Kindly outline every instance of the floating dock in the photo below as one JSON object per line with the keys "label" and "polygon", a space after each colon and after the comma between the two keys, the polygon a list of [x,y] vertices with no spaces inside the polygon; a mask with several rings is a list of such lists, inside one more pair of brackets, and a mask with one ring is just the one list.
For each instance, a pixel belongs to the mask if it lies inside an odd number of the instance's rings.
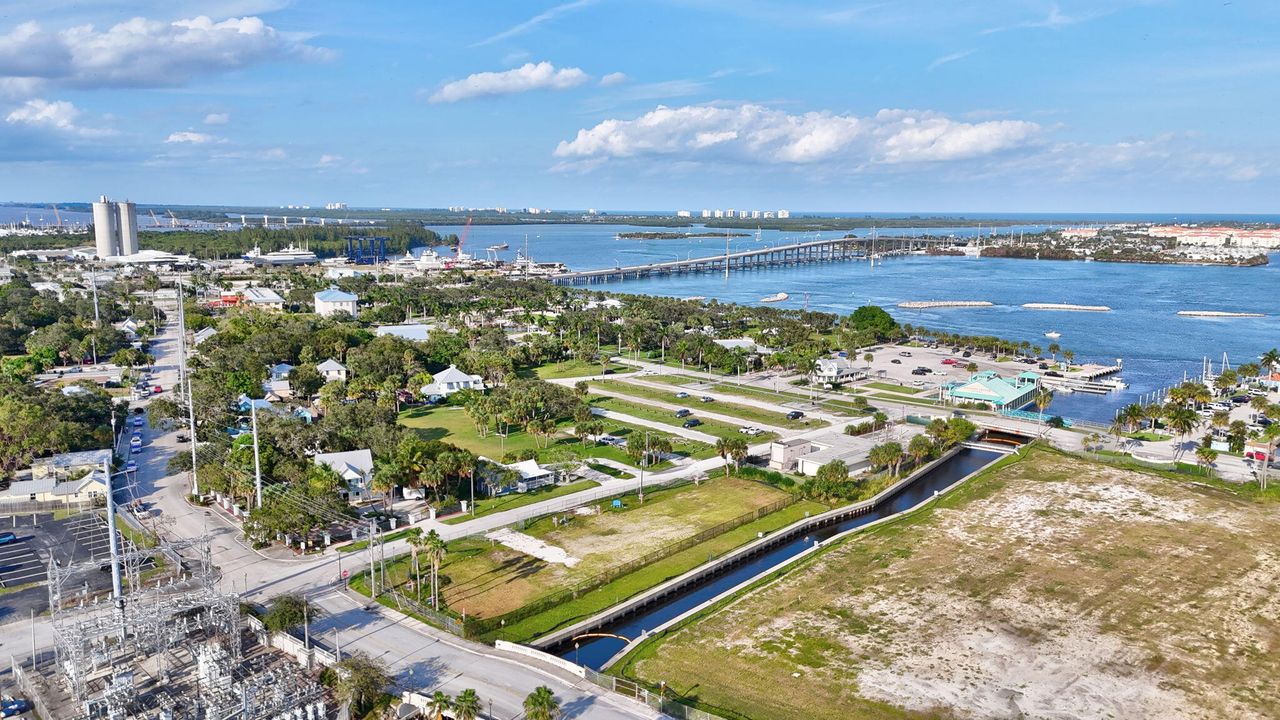
{"label": "floating dock", "polygon": [[963,308],[992,307],[993,303],[986,301],[949,301],[937,300],[935,301],[909,301],[897,303],[897,307],[907,309],[957,308]]}
{"label": "floating dock", "polygon": [[1189,310],[1177,311],[1177,315],[1185,317],[1222,318],[1257,318],[1266,317],[1264,313],[1241,312],[1211,311]]}
{"label": "floating dock", "polygon": [[1096,305],[1081,305],[1058,303],[1027,303],[1020,306],[1026,309],[1045,310],[1075,311],[1098,312],[1109,312],[1113,309],[1108,306]]}

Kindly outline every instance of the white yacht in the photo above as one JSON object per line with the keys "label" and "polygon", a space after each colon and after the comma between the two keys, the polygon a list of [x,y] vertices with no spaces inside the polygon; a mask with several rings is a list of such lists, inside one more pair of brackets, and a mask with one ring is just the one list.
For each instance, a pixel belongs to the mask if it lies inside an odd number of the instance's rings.
{"label": "white yacht", "polygon": [[282,250],[263,253],[257,245],[242,257],[256,265],[298,265],[318,262],[319,258],[315,253],[291,244]]}

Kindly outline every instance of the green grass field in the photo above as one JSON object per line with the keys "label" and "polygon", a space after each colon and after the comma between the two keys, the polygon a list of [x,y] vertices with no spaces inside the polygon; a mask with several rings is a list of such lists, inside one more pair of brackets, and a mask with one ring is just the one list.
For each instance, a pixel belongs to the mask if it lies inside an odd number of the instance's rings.
{"label": "green grass field", "polygon": [[819,420],[790,420],[785,417],[786,410],[772,411],[753,406],[718,400],[710,403],[702,403],[699,392],[691,392],[687,398],[676,398],[677,390],[666,391],[623,381],[610,380],[593,382],[590,386],[606,393],[616,393],[637,398],[642,398],[689,408],[696,414],[701,410],[739,418],[744,424],[757,423],[788,429],[809,429],[827,425]]}
{"label": "green grass field", "polygon": [[441,520],[443,523],[452,525],[461,523],[490,514],[514,509],[528,505],[572,494],[595,487],[599,487],[599,483],[589,480],[580,480],[572,483],[544,487],[524,493],[512,493],[497,497],[477,500],[475,514],[465,513],[457,514]]}
{"label": "green grass field", "polygon": [[[533,376],[546,380],[593,376],[601,375],[601,364],[597,362],[589,362],[571,359],[555,363],[551,363],[534,368],[530,371],[522,371],[522,377]],[[617,374],[633,372],[632,368],[611,362],[607,364],[608,374]]]}
{"label": "green grass field", "polygon": [[[788,498],[788,493],[748,480],[719,476],[698,485],[651,489],[642,505],[634,495],[624,497],[623,508],[615,510],[602,500],[602,512],[596,515],[543,518],[527,524],[521,532],[563,550],[578,561],[573,567],[546,562],[480,537],[452,541],[441,572],[446,579],[443,594],[452,611],[483,618],[505,614],[554,591],[579,583],[597,574],[769,504]],[[408,580],[408,564],[401,561],[390,575],[397,584]]]}
{"label": "green grass field", "polygon": [[906,386],[880,382],[869,382],[864,385],[864,387],[902,394],[913,395],[921,391],[920,389]]}
{"label": "green grass field", "polygon": [[[751,386],[722,382],[711,383],[710,388],[720,393],[750,397],[777,403],[802,403],[806,404],[810,402],[809,394],[802,390],[781,388],[777,391]],[[870,414],[853,402],[819,397],[818,405],[831,414],[856,416]],[[681,375],[657,375],[645,377],[645,379],[677,386],[705,383],[699,379]]]}
{"label": "green grass field", "polygon": [[445,441],[474,453],[498,460],[507,452],[520,452],[530,449],[539,449],[534,437],[523,430],[514,428],[505,438],[492,432],[486,437],[481,437],[467,413],[461,407],[440,406],[412,408],[401,413],[399,419],[400,424],[416,429],[427,439]]}
{"label": "green grass field", "polygon": [[[676,418],[673,412],[614,397],[593,397],[589,401],[593,407],[623,413],[638,418],[660,423],[678,428],[687,418]],[[690,417],[698,417],[702,424],[691,429],[721,438],[746,437],[738,431],[738,427],[721,421],[700,417],[695,413]],[[752,443],[765,442],[777,438],[777,433],[765,432],[750,439]]]}

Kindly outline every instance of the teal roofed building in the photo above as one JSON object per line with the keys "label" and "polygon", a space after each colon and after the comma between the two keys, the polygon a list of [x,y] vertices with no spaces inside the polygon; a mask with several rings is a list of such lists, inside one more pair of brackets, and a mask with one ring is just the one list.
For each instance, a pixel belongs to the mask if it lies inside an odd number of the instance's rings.
{"label": "teal roofed building", "polygon": [[1032,403],[1040,385],[1040,376],[1034,372],[1026,371],[1011,379],[1002,377],[994,371],[989,370],[974,374],[968,380],[950,383],[943,387],[946,395],[950,400],[957,402],[984,402],[999,410],[1013,410],[1022,408]]}

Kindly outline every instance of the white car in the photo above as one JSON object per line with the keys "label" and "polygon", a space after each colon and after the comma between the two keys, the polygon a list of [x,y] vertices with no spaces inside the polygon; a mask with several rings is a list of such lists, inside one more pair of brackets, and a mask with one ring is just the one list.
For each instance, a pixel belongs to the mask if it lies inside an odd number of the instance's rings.
{"label": "white car", "polygon": [[1269,392],[1263,389],[1255,388],[1249,390],[1248,393],[1249,395],[1257,397],[1266,397]]}

